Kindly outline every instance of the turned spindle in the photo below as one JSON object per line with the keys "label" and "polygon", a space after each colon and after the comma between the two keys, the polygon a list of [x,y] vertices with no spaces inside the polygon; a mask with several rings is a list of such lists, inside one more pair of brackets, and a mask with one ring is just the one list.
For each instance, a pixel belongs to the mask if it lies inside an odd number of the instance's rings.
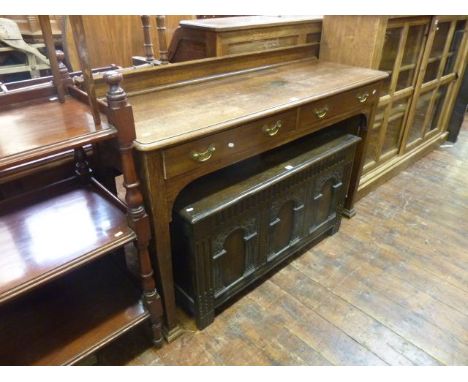
{"label": "turned spindle", "polygon": [[144,37],[144,46],[146,61],[151,62],[155,60],[152,41],[150,27],[151,29],[150,21],[150,17],[147,15],[142,15],[141,18],[142,25]]}
{"label": "turned spindle", "polygon": [[169,63],[168,56],[168,51],[166,37],[166,23],[165,16],[161,15],[157,15],[159,16],[156,16],[156,26],[158,34],[159,48],[159,52],[161,64],[167,64]]}
{"label": "turned spindle", "polygon": [[87,156],[82,146],[74,149],[75,172],[81,183],[84,184],[88,184],[91,176],[91,170],[89,164],[87,160]]}
{"label": "turned spindle", "polygon": [[133,157],[133,142],[135,138],[135,129],[132,108],[128,102],[127,95],[120,85],[122,78],[122,74],[116,71],[109,71],[104,74],[104,79],[108,85],[107,100],[109,121],[117,128],[117,136],[122,163],[122,169],[126,193],[125,198],[127,206],[127,214],[129,226],[133,229],[136,235],[135,245],[138,252],[138,260],[143,293],[143,300],[150,314],[153,337],[153,343],[157,346],[162,346],[162,330],[161,326],[162,306],[161,299],[156,289],[153,271],[148,250],[150,238],[150,230],[149,219],[143,203],[143,199]]}

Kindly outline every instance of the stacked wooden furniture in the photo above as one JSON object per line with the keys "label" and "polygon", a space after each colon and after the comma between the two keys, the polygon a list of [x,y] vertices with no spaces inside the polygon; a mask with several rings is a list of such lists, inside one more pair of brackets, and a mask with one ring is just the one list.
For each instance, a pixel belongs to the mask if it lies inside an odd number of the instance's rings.
{"label": "stacked wooden furniture", "polygon": [[[93,68],[106,66],[111,64],[115,64],[121,66],[132,66],[132,56],[144,56],[146,51],[144,47],[144,34],[142,33],[140,16],[134,15],[87,15],[82,17],[85,29],[85,33],[88,39],[88,51],[90,63]],[[80,68],[79,57],[77,56],[70,22],[70,16],[64,16],[64,30],[63,45],[70,69],[77,70]],[[179,25],[179,21],[193,18],[196,16],[186,15],[169,15],[165,17],[165,34],[169,45],[175,31]],[[149,18],[148,30],[149,36],[154,43],[154,47],[156,51],[161,50],[157,36],[158,29],[156,23],[156,18],[153,16]]]}
{"label": "stacked wooden furniture", "polygon": [[[363,138],[357,147],[350,180],[350,185],[342,211],[349,216],[353,214],[353,202],[360,174],[368,123],[372,123],[375,106],[379,96],[380,81],[388,75],[378,71],[318,61],[315,55],[315,43],[181,63],[119,70],[133,112],[121,120],[122,124],[135,122],[136,134],[135,149],[147,207],[151,214],[154,242],[151,248],[158,266],[166,319],[167,339],[173,339],[179,332],[175,312],[175,300],[171,246],[170,226],[174,201],[182,189],[197,179],[233,164],[286,144],[339,122],[347,121],[341,128]],[[105,110],[106,80],[95,75],[96,96],[104,101],[99,103],[101,110]]]}
{"label": "stacked wooden furniture", "polygon": [[318,57],[321,34],[322,16],[257,16],[225,17],[190,20],[181,20],[179,28],[175,30],[174,35],[167,36],[166,29],[166,16],[156,16],[157,44],[159,51],[159,58],[155,58],[153,47],[151,16],[141,16],[143,32],[145,56],[133,56],[132,61],[134,65],[150,64],[155,65],[166,64],[170,62],[177,62],[242,53],[253,52],[309,43]]}
{"label": "stacked wooden furniture", "polygon": [[322,17],[318,16],[243,16],[241,17],[228,17],[180,21],[180,26],[175,32],[169,48],[169,62],[177,62],[212,57],[218,57],[226,55],[259,51],[308,43],[313,44],[312,48],[317,56],[319,51]]}
{"label": "stacked wooden furniture", "polygon": [[[148,217],[144,208],[132,155],[134,129],[127,117],[130,111],[125,96],[115,85],[120,76],[112,72],[106,73],[106,81],[109,85],[107,96],[107,122],[96,106],[84,93],[75,88],[63,63],[63,54],[49,55],[54,75],[54,85],[40,81],[32,86],[3,92],[0,96],[0,126],[2,139],[0,143],[0,174],[11,179],[34,174],[37,184],[26,192],[20,192],[0,200],[0,364],[13,365],[48,364],[74,364],[123,333],[145,321],[151,321],[153,343],[158,346],[162,345],[161,326],[162,305],[156,288],[147,247],[150,237]],[[83,147],[116,137],[120,153],[126,191],[125,204],[110,192],[95,178],[88,164],[89,159]],[[50,173],[50,164],[72,149],[75,156],[75,173],[62,178]],[[134,244],[133,258],[139,267],[140,287],[134,276],[119,262],[113,253],[126,247],[130,250]],[[54,51],[50,27],[46,16],[40,16],[49,53]],[[77,36],[82,36],[79,19],[76,18]],[[87,81],[86,86],[92,95],[92,82]],[[89,78],[89,68],[84,67],[84,76]]]}
{"label": "stacked wooden furniture", "polygon": [[367,16],[325,16],[323,20],[323,28],[320,59],[382,70],[390,74],[383,88],[375,120],[369,132],[369,144],[363,174],[359,188],[359,196],[363,195],[437,146],[446,139],[448,123],[467,63],[468,47],[467,16],[423,16],[401,17]]}

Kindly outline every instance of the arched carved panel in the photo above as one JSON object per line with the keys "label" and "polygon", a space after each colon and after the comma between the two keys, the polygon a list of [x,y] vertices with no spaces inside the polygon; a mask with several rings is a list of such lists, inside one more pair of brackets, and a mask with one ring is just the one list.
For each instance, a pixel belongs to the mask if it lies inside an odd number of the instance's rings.
{"label": "arched carved panel", "polygon": [[343,182],[342,184],[343,173],[342,168],[334,171],[329,171],[318,177],[314,189],[312,196],[311,210],[309,213],[309,232],[319,229],[322,225],[335,218],[337,211],[337,204],[343,198]]}
{"label": "arched carved panel", "polygon": [[270,218],[268,230],[268,252],[267,257],[268,261],[271,261],[291,246],[297,242],[303,237],[304,227],[303,221],[304,205],[302,197],[283,201],[282,204],[278,203],[273,203]]}
{"label": "arched carved panel", "polygon": [[292,238],[294,227],[294,209],[295,203],[291,200],[284,203],[281,207],[277,214],[277,216],[274,221],[270,223],[270,234],[271,252],[276,253],[288,246]]}
{"label": "arched carved panel", "polygon": [[315,206],[316,210],[316,223],[319,224],[327,220],[331,211],[332,207],[333,191],[332,187],[334,183],[333,179],[328,179],[322,186],[321,191],[319,195],[317,195]]}
{"label": "arched carved panel", "polygon": [[258,222],[256,218],[246,219],[241,225],[235,224],[229,225],[220,230],[213,241],[212,250],[214,289],[215,297],[219,296],[228,290],[230,286],[236,283],[254,270],[256,266],[258,251]]}
{"label": "arched carved panel", "polygon": [[236,229],[227,236],[224,242],[223,249],[224,252],[220,260],[220,266],[222,270],[222,283],[225,288],[243,276],[246,266],[245,267],[246,259],[246,251],[244,237],[246,232],[242,229]]}

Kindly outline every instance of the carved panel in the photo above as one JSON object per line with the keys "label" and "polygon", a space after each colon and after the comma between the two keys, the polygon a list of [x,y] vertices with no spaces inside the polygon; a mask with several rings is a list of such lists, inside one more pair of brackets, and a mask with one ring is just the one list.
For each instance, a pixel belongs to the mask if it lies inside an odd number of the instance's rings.
{"label": "carved panel", "polygon": [[344,198],[343,192],[343,172],[344,168],[343,163],[343,159],[340,162],[324,171],[317,176],[312,192],[311,199],[311,207],[309,211],[308,218],[309,233],[312,233],[337,216],[337,201]]}
{"label": "carved panel", "polygon": [[244,220],[240,217],[234,220],[234,224],[223,226],[223,228],[215,234],[212,243],[212,253],[215,297],[217,297],[250,273],[254,271],[257,262],[258,248],[258,220],[255,216]]}
{"label": "carved panel", "polygon": [[303,238],[305,234],[304,225],[304,207],[306,191],[308,183],[303,181],[290,188],[285,189],[282,194],[277,196],[271,204],[269,218],[267,244],[267,260],[271,261]]}

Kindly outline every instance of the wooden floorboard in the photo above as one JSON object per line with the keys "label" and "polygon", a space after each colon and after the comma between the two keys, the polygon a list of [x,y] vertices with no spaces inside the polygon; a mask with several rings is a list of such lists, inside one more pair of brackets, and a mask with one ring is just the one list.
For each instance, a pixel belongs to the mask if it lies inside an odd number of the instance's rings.
{"label": "wooden floorboard", "polygon": [[179,311],[185,331],[180,338],[158,350],[151,347],[144,327],[127,335],[100,352],[98,357],[100,364],[159,365],[441,365],[468,365],[468,118],[466,118],[457,143],[437,149],[362,199],[356,206],[358,214],[352,220],[343,220],[340,231],[297,257],[217,315],[215,322],[203,331],[197,331],[191,319]]}

